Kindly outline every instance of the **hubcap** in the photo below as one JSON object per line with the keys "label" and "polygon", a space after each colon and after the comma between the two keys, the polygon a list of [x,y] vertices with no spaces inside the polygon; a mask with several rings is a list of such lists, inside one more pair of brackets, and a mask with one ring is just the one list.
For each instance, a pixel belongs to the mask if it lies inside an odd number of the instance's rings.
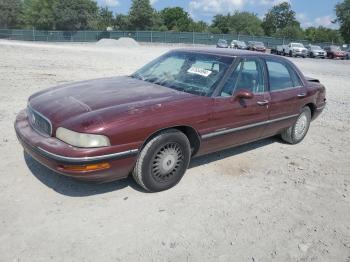
{"label": "hubcap", "polygon": [[294,134],[296,139],[300,139],[304,136],[307,129],[308,118],[307,117],[305,113],[302,113],[297,120],[296,124],[295,125]]}
{"label": "hubcap", "polygon": [[176,174],[180,167],[183,161],[183,155],[182,151],[180,147],[177,143],[169,143],[165,145],[156,153],[152,163],[152,172],[154,179],[160,182],[164,182],[168,180]]}

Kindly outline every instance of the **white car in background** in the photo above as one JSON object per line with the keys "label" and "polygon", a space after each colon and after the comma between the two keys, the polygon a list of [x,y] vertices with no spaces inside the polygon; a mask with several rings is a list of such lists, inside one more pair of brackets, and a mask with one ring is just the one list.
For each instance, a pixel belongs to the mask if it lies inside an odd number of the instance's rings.
{"label": "white car in background", "polygon": [[308,51],[302,43],[291,43],[289,44],[284,46],[284,50],[283,48],[284,55],[288,55],[292,57],[301,57],[305,58],[307,55]]}

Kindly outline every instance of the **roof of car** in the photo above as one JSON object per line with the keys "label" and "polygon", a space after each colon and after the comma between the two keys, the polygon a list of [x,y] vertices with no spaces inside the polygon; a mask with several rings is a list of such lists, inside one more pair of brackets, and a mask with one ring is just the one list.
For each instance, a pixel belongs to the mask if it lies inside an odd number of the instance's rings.
{"label": "roof of car", "polygon": [[244,50],[231,49],[227,48],[227,49],[222,48],[206,47],[200,47],[198,48],[185,48],[175,49],[175,51],[191,52],[196,53],[209,54],[221,56],[239,57],[240,56],[247,56],[272,57],[270,56],[276,57],[276,56],[264,53],[252,51]]}

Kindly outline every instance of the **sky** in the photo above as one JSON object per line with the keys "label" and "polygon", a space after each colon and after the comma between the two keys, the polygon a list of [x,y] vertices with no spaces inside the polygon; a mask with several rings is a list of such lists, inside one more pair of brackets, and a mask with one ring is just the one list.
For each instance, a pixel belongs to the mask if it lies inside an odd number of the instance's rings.
{"label": "sky", "polygon": [[[263,18],[265,13],[275,4],[277,4],[286,0],[186,0],[150,0],[154,8],[158,10],[168,7],[180,6],[188,12],[195,21],[202,20],[210,23],[215,14],[224,14],[228,12],[241,11],[247,11],[255,13],[261,18]],[[297,18],[302,27],[316,26],[323,26],[331,28],[338,28],[338,25],[334,24],[331,22],[335,17],[334,7],[340,0],[287,0],[291,4],[292,8],[296,13]],[[126,14],[128,11],[130,6],[131,0],[96,0],[100,6],[107,6],[116,13],[121,13]]]}

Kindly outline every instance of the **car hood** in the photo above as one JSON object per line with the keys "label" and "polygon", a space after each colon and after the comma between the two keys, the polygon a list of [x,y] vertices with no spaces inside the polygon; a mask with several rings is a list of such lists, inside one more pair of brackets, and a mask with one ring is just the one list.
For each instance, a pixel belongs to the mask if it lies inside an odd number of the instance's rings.
{"label": "car hood", "polygon": [[60,123],[70,121],[81,119],[83,115],[86,122],[86,116],[93,116],[94,121],[101,119],[105,110],[113,110],[114,114],[117,115],[124,112],[151,105],[161,104],[167,102],[194,96],[190,94],[174,90],[154,84],[129,77],[113,77],[86,81],[74,83],[52,88],[37,93],[30,97],[29,103],[32,108],[42,114],[53,122],[54,127]]}

